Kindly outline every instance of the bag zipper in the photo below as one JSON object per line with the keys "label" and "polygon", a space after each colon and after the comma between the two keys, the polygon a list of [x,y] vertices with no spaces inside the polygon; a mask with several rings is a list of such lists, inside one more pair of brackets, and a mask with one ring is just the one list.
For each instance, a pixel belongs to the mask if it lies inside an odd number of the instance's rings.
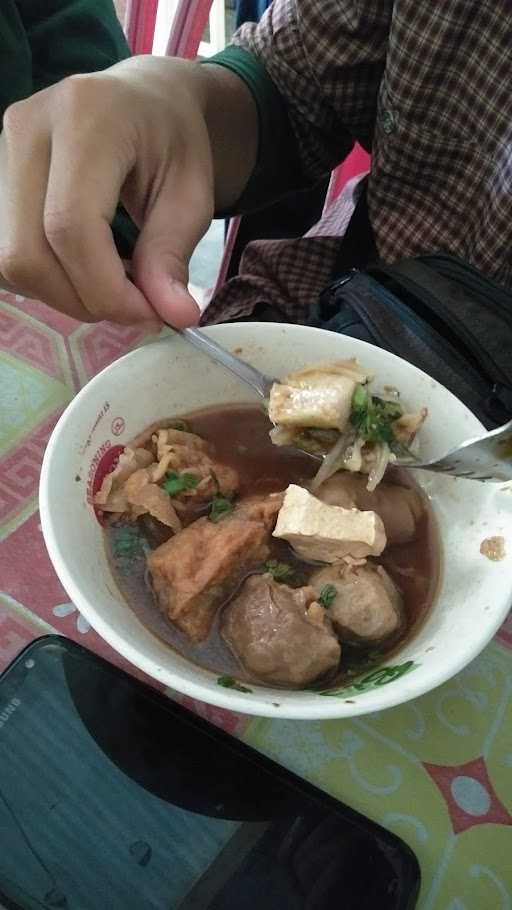
{"label": "bag zipper", "polygon": [[[469,373],[470,382],[467,383],[482,387],[485,383],[480,374],[473,365],[473,356],[468,363],[464,360],[459,352],[439,334],[437,330],[404,303],[394,294],[369,274],[356,272],[342,283],[346,285],[356,275],[362,278],[369,285],[373,296],[394,310],[404,324],[408,321],[414,323],[416,333],[424,342],[428,342],[424,328],[428,327],[429,332],[435,335],[437,345],[439,350],[448,363],[452,362],[463,379]],[[350,304],[364,320],[366,326],[376,335],[374,324],[368,324],[367,315],[356,289],[350,289],[347,295]],[[390,348],[400,356],[395,347],[391,345],[381,336],[384,347]],[[487,395],[494,384],[492,379],[482,393]]]}
{"label": "bag zipper", "polygon": [[[469,290],[474,290],[475,284],[492,307],[500,312],[504,310],[509,319],[512,305],[512,294],[506,290],[492,279],[482,275],[479,271],[472,266],[454,257],[444,254],[433,254],[418,257],[418,260],[433,268],[439,267],[439,271],[446,277],[455,278]],[[468,273],[472,274],[470,283],[467,279]],[[497,298],[500,303],[497,305]]]}
{"label": "bag zipper", "polygon": [[[452,337],[457,336],[457,344],[463,347],[464,356],[473,367],[483,372],[491,388],[499,381],[505,386],[509,385],[508,378],[498,364],[484,351],[476,345],[475,340],[461,320],[453,318],[449,310],[441,311],[438,299],[425,288],[412,278],[399,271],[395,272],[392,267],[388,268],[377,266],[377,268],[383,275],[400,284],[424,305],[431,310],[436,319],[449,329]],[[425,320],[437,334],[441,337],[438,329],[430,323],[426,313]],[[474,292],[474,288],[468,281],[465,286]],[[417,310],[412,299],[410,303],[411,309]],[[452,348],[455,349],[453,342],[449,342]],[[433,270],[432,265],[425,266]],[[421,257],[423,262],[428,257]],[[419,318],[422,318],[422,314],[418,313]]]}

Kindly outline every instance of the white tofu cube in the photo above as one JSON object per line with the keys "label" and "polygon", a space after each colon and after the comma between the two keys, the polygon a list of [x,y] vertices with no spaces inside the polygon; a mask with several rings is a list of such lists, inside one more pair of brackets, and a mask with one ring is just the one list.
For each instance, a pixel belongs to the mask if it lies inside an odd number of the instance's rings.
{"label": "white tofu cube", "polygon": [[341,562],[344,557],[362,558],[380,555],[385,548],[386,538],[383,522],[375,512],[341,508],[323,503],[303,488],[293,484],[287,487],[283,504],[279,512],[273,536],[288,541],[299,556],[307,560],[313,560],[329,563]]}
{"label": "white tofu cube", "polygon": [[336,373],[321,372],[315,373],[311,372],[303,376],[290,376],[281,383],[275,383],[270,391],[269,416],[274,425],[344,430],[350,417],[352,399],[356,385],[352,378]]}

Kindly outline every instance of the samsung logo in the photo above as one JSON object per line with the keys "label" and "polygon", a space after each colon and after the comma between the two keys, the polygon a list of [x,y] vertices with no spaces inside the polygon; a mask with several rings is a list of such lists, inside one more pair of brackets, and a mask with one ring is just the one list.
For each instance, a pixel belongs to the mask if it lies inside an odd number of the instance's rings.
{"label": "samsung logo", "polygon": [[12,698],[7,704],[0,713],[0,729],[2,729],[8,721],[12,715],[21,704],[21,700],[18,698]]}

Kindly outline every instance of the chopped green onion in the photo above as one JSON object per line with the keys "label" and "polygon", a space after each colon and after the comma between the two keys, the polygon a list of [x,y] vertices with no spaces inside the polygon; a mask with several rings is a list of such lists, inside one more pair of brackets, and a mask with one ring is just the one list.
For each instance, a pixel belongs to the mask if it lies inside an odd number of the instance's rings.
{"label": "chopped green onion", "polygon": [[217,684],[223,687],[245,693],[252,693],[253,690],[247,687],[242,685],[236,681],[233,677],[229,676],[220,676],[217,680]]}
{"label": "chopped green onion", "polygon": [[337,590],[335,586],[331,584],[326,584],[322,589],[319,596],[318,601],[324,608],[329,609],[332,605],[337,595]]}
{"label": "chopped green onion", "polygon": [[114,538],[113,545],[113,553],[115,558],[133,558],[138,555],[141,550],[141,539],[137,529],[126,527],[120,529]]}
{"label": "chopped green onion", "polygon": [[385,442],[390,444],[394,441],[393,422],[404,414],[401,405],[396,401],[387,401],[377,396],[372,396],[366,387],[358,384],[353,394],[350,421],[361,437],[368,442],[377,443]]}
{"label": "chopped green onion", "polygon": [[265,565],[265,570],[273,576],[274,580],[279,581],[285,581],[290,579],[295,573],[295,571],[293,567],[286,563],[278,561],[274,559],[266,562]]}
{"label": "chopped green onion", "polygon": [[170,496],[177,496],[183,492],[196,488],[200,478],[196,474],[188,473],[183,473],[179,474],[175,472],[170,472],[165,479],[163,486]]}
{"label": "chopped green onion", "polygon": [[218,494],[213,499],[211,502],[208,516],[210,521],[217,523],[233,511],[234,507],[233,503],[230,499]]}
{"label": "chopped green onion", "polygon": [[367,387],[360,384],[358,384],[355,389],[352,400],[352,410],[357,410],[366,409],[368,405],[369,395]]}

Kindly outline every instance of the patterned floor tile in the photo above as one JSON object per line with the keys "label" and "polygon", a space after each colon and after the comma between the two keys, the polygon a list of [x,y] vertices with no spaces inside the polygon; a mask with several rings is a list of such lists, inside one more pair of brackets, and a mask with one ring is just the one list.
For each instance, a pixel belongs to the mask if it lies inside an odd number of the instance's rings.
{"label": "patterned floor tile", "polygon": [[0,301],[0,349],[14,357],[38,369],[71,387],[71,376],[65,342],[60,333],[38,320],[5,302]]}
{"label": "patterned floor tile", "polygon": [[5,453],[52,414],[64,407],[72,397],[72,390],[65,384],[32,365],[5,352],[0,352],[0,385],[1,391],[0,428],[0,454]]}

